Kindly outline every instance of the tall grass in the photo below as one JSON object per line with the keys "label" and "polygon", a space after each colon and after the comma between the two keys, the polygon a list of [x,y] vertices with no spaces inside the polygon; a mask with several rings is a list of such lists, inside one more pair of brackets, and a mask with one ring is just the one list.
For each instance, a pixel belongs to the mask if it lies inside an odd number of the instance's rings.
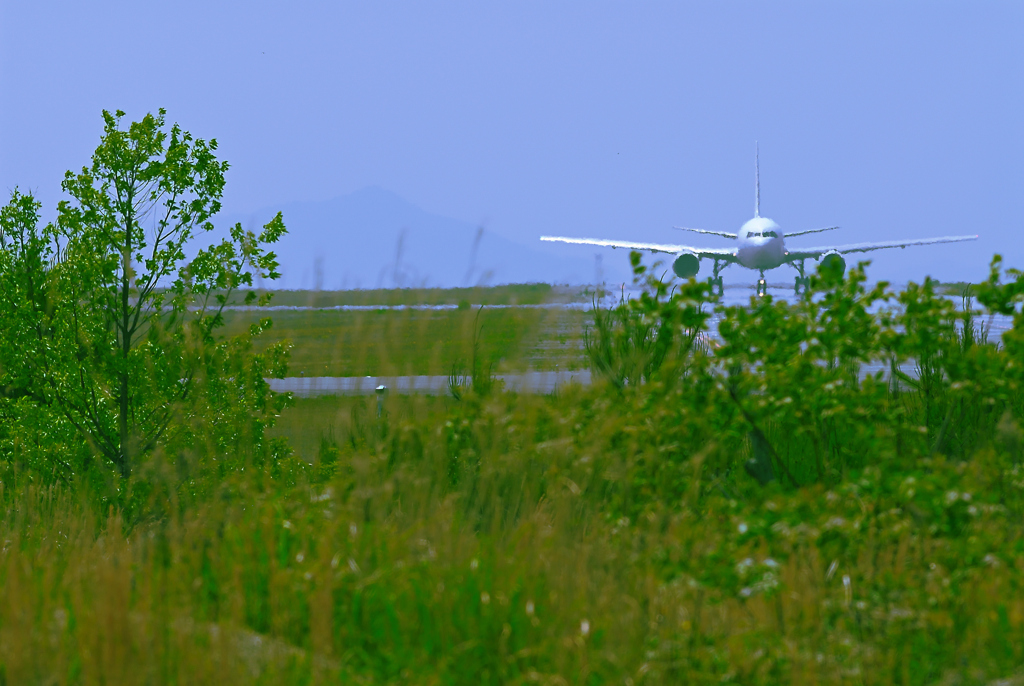
{"label": "tall grass", "polygon": [[8,683],[323,683],[335,681],[462,683],[556,682],[560,683],[797,682],[932,683],[948,673],[1007,676],[1024,661],[1024,597],[1021,593],[1023,475],[993,448],[967,463],[929,458],[917,472],[890,474],[872,466],[836,488],[763,489],[754,482],[702,482],[702,458],[678,466],[671,476],[682,488],[675,499],[652,497],[667,486],[628,480],[641,463],[666,459],[665,446],[645,445],[637,426],[624,417],[598,434],[573,429],[582,416],[561,409],[602,403],[578,390],[556,399],[499,398],[472,408],[445,409],[441,400],[406,398],[382,426],[362,399],[352,400],[336,441],[326,441],[318,469],[291,487],[258,470],[226,478],[204,501],[132,527],[116,514],[61,488],[32,488],[4,496],[0,654]]}
{"label": "tall grass", "polygon": [[[549,397],[465,391],[460,399],[392,396],[379,419],[371,398],[300,399],[280,416],[279,434],[307,436],[308,463],[280,452],[273,459],[243,452],[225,469],[216,450],[195,448],[194,468],[183,478],[179,454],[158,454],[118,499],[86,478],[48,487],[15,475],[0,495],[0,680],[7,683],[535,683],[568,684],[782,683],[891,684],[982,683],[1024,672],[1024,442],[1018,356],[1022,316],[999,347],[976,337],[968,344],[956,313],[926,283],[898,294],[866,289],[856,271],[839,283],[819,284],[817,295],[791,305],[765,298],[723,313],[722,343],[715,351],[694,345],[704,311],[695,291],[652,293],[637,314],[680,327],[656,369],[648,366],[637,383],[568,387]],[[917,385],[902,385],[858,370],[868,359],[891,360]],[[750,459],[769,459],[775,478],[759,483],[745,467]],[[875,316],[870,306],[883,296],[901,301],[901,309]]]}

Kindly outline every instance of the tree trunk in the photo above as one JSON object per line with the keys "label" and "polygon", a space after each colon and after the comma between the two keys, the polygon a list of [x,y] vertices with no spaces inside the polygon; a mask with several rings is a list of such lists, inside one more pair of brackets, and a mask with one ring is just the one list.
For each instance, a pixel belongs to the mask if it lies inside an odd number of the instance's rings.
{"label": "tree trunk", "polygon": [[129,448],[130,439],[129,424],[129,356],[131,348],[131,336],[129,331],[130,319],[130,290],[131,238],[132,218],[129,214],[125,219],[125,240],[122,255],[121,312],[121,367],[119,371],[118,416],[118,465],[122,478],[127,479],[131,473],[131,456]]}
{"label": "tree trunk", "polygon": [[[127,479],[131,473],[131,457],[128,450],[129,438],[128,411],[129,411],[128,382],[127,369],[121,373],[119,396],[118,418],[119,430],[119,436],[117,464],[123,478]],[[128,355],[125,355],[125,363]]]}

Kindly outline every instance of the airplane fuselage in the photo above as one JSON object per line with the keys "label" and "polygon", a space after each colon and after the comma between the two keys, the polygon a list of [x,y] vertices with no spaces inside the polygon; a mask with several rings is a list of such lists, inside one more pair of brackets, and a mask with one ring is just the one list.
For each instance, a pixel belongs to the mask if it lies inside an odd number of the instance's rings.
{"label": "airplane fuselage", "polygon": [[777,223],[767,217],[755,217],[744,224],[737,234],[738,244],[736,258],[741,265],[748,268],[759,270],[767,270],[776,268],[785,263],[786,249],[785,249],[783,232]]}

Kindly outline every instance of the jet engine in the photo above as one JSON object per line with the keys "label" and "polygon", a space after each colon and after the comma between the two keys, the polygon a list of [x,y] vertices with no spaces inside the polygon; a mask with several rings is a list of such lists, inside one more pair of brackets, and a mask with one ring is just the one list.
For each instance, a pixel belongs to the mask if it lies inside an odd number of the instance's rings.
{"label": "jet engine", "polygon": [[819,267],[820,271],[834,274],[841,277],[845,272],[846,263],[844,258],[838,252],[832,251],[825,254],[821,259]]}
{"label": "jet engine", "polygon": [[695,253],[685,252],[677,257],[673,263],[672,268],[674,273],[679,277],[683,279],[691,278],[696,276],[699,270],[700,259]]}

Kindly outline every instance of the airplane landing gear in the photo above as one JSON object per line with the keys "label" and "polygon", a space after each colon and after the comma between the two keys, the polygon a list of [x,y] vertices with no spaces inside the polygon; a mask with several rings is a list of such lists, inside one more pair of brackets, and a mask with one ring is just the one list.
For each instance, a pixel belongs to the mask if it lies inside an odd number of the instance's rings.
{"label": "airplane landing gear", "polygon": [[767,285],[763,270],[760,273],[760,277],[757,283],[757,296],[760,297],[767,295]]}
{"label": "airplane landing gear", "polygon": [[792,266],[797,269],[798,275],[795,280],[794,292],[798,295],[808,293],[810,284],[810,278],[805,275],[804,261],[800,260],[799,262],[793,262]]}
{"label": "airplane landing gear", "polygon": [[708,283],[711,289],[711,295],[717,295],[720,297],[724,295],[724,283],[720,273],[728,263],[722,260],[715,259],[714,263],[713,272],[713,276],[708,278]]}

